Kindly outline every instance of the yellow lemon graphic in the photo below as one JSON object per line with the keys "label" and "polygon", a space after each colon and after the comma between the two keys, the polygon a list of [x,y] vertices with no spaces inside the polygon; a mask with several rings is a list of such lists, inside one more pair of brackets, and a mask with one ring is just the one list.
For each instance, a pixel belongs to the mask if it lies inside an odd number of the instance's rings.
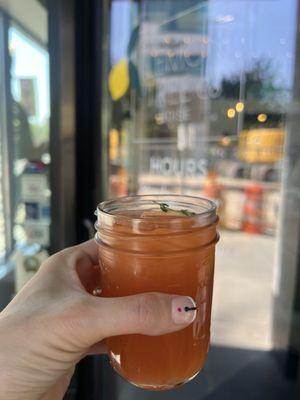
{"label": "yellow lemon graphic", "polygon": [[125,59],[123,59],[113,66],[109,74],[108,85],[111,96],[113,100],[117,100],[124,96],[129,86],[129,82],[128,61]]}

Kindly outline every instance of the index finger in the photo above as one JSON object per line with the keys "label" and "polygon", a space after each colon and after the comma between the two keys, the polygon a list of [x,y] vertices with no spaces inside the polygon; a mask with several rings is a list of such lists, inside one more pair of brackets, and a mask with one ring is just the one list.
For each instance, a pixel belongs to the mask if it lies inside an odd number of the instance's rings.
{"label": "index finger", "polygon": [[91,239],[76,246],[74,246],[86,256],[90,259],[91,264],[97,265],[98,263],[98,246],[94,239]]}
{"label": "index finger", "polygon": [[101,275],[98,260],[98,248],[97,244],[94,240],[90,240],[74,247],[73,249],[76,249],[75,263],[74,265],[79,279],[81,283],[84,287],[86,291],[92,294],[95,288],[100,288],[101,280]]}

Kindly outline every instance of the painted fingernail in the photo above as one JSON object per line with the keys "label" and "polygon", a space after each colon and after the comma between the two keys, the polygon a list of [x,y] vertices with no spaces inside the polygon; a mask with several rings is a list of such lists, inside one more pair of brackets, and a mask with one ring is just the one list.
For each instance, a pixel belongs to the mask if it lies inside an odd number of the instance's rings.
{"label": "painted fingernail", "polygon": [[192,298],[190,297],[181,296],[177,296],[172,299],[172,319],[175,324],[187,324],[191,323],[195,320],[197,312],[197,308],[196,304]]}

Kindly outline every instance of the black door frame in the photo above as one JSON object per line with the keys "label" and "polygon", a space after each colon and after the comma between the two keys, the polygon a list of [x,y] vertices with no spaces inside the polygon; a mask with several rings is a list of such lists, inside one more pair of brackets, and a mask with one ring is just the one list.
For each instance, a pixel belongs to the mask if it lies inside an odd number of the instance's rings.
{"label": "black door frame", "polygon": [[53,194],[51,208],[52,217],[51,228],[51,253],[67,246],[89,239],[91,235],[95,207],[103,198],[101,158],[102,147],[101,132],[101,53],[100,49],[102,44],[102,2],[94,0],[66,0],[62,2],[58,0],[49,2],[49,36],[51,99],[50,145],[51,159],[51,167],[50,180]]}
{"label": "black door frame", "polygon": [[[52,195],[51,200],[51,223],[50,232],[52,253],[90,238],[96,204],[102,199],[101,170],[101,121],[100,117],[101,75],[101,53],[99,49],[102,43],[101,31],[102,11],[102,2],[94,0],[52,0],[48,2],[49,22],[50,84],[51,107],[50,138],[51,167],[50,178]],[[101,389],[102,361],[97,357],[87,357],[78,364],[71,386],[66,398],[74,400],[91,399],[101,400],[102,396]]]}
{"label": "black door frame", "polygon": [[77,210],[77,240],[80,241],[86,240],[92,236],[93,232],[93,228],[94,212],[98,203],[103,200],[102,163],[101,157],[102,151],[101,116],[101,105],[102,81],[101,77],[102,65],[102,56],[101,52],[102,42],[102,1],[90,0],[82,1],[78,0],[75,9],[76,31],[75,39],[76,43],[76,153],[76,174],[78,184],[76,188]]}
{"label": "black door frame", "polygon": [[55,252],[67,246],[75,244],[76,238],[76,202],[75,195],[76,191],[75,150],[76,129],[75,120],[75,65],[74,61],[75,41],[74,0],[50,0],[49,5],[49,43],[50,65],[50,104],[51,108],[50,129],[50,151],[51,157],[50,182],[52,194],[51,201],[50,251]]}

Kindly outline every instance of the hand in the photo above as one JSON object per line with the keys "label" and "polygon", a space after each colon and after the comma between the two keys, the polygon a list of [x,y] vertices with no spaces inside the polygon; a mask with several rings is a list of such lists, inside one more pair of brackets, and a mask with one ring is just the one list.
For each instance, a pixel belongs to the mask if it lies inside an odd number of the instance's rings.
{"label": "hand", "polygon": [[89,241],[80,245],[66,249],[52,256],[44,262],[38,272],[16,296],[13,300],[0,314],[0,399],[11,400],[62,399],[74,370],[76,363],[88,353],[100,353],[104,347],[101,341],[106,337],[123,334],[138,333],[150,335],[159,335],[182,329],[192,322],[195,316],[195,312],[178,313],[178,309],[194,305],[188,297],[154,293],[149,293],[119,298],[106,298],[96,297],[91,294],[100,283],[100,270],[98,264],[98,250],[95,241]]}

